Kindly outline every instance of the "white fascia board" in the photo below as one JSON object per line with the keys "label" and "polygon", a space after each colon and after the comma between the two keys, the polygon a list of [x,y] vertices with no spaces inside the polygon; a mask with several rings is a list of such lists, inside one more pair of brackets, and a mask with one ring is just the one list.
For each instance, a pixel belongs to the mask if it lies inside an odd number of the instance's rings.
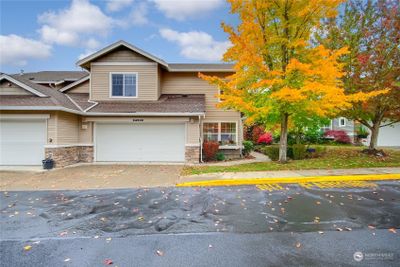
{"label": "white fascia board", "polygon": [[0,110],[9,110],[16,111],[20,110],[39,111],[44,111],[42,110],[51,111],[63,111],[67,112],[81,115],[85,113],[67,108],[63,107],[55,106],[2,106],[1,105]]}
{"label": "white fascia board", "polygon": [[74,87],[75,86],[87,81],[87,79],[88,81],[90,77],[89,75],[84,77],[83,78],[72,83],[58,90],[61,92],[64,92]]}
{"label": "white fascia board", "polygon": [[50,114],[0,114],[0,120],[17,119],[27,119],[31,120],[38,119],[48,119],[50,118]]}
{"label": "white fascia board", "polygon": [[40,97],[48,97],[48,96],[38,91],[23,83],[19,81],[8,75],[4,74],[3,73],[0,77],[0,81],[4,79],[15,84],[32,93]]}
{"label": "white fascia board", "polygon": [[159,117],[166,116],[202,116],[206,113],[180,113],[176,112],[164,113],[153,112],[121,113],[115,113],[93,112],[86,112],[78,111],[62,107],[54,106],[1,106],[0,110],[33,110],[38,111],[42,110],[61,111],[87,116],[161,116]]}

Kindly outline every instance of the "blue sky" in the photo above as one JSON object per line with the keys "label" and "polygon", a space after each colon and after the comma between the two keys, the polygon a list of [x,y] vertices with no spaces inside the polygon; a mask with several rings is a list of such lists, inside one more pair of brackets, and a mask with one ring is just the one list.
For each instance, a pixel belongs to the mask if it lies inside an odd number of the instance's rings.
{"label": "blue sky", "polygon": [[25,72],[45,70],[72,70],[77,69],[75,64],[78,59],[118,40],[122,39],[135,45],[169,62],[218,62],[229,43],[227,34],[219,27],[222,21],[232,25],[237,24],[237,18],[229,13],[229,5],[223,0],[105,0],[101,1],[91,0],[38,0],[0,0],[1,19],[0,30],[0,72],[13,73],[19,72],[22,68]]}

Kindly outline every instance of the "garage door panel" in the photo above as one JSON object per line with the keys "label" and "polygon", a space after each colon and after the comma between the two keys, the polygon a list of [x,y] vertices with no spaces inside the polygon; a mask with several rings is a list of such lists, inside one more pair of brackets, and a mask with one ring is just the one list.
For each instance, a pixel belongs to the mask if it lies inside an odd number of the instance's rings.
{"label": "garage door panel", "polygon": [[155,161],[163,161],[180,162],[184,160],[185,128],[183,124],[143,124],[139,125],[135,124],[102,124],[100,123],[96,125],[96,160],[99,161],[144,161],[148,162]]}
{"label": "garage door panel", "polygon": [[40,165],[41,161],[44,157],[44,147],[46,139],[46,125],[45,121],[9,121],[5,120],[0,122],[0,146],[1,150],[0,157],[0,165]]}
{"label": "garage door panel", "polygon": [[400,146],[400,123],[396,123],[391,126],[387,126],[380,128],[380,129],[378,137],[378,146]]}

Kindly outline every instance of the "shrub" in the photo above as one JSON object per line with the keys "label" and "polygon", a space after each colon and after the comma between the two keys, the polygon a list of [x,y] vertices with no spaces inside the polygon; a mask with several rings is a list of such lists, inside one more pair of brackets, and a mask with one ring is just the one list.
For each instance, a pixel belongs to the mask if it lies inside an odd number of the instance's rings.
{"label": "shrub", "polygon": [[325,138],[326,137],[329,136],[334,138],[335,142],[343,144],[349,144],[351,143],[351,139],[350,138],[345,131],[341,130],[329,130],[324,133]]}
{"label": "shrub", "polygon": [[294,144],[292,147],[293,159],[296,160],[300,160],[305,158],[307,153],[306,148],[306,146],[302,144]]}
{"label": "shrub", "polygon": [[268,146],[263,148],[263,153],[269,157],[272,161],[277,161],[279,158],[279,146],[275,146],[276,145],[272,146]]}
{"label": "shrub", "polygon": [[257,125],[252,127],[251,136],[251,140],[252,138],[253,143],[257,143],[260,137],[261,136],[266,133],[265,132],[265,131],[263,127]]}
{"label": "shrub", "polygon": [[273,142],[273,138],[271,133],[268,132],[261,135],[257,141],[258,144],[268,144],[268,145],[272,143]]}
{"label": "shrub", "polygon": [[358,139],[359,138],[367,138],[369,134],[368,130],[366,129],[364,129],[366,128],[362,126],[358,126],[356,131]]}
{"label": "shrub", "polygon": [[250,152],[254,150],[254,146],[252,142],[247,140],[245,141],[243,141],[243,154],[246,156],[250,154]]}
{"label": "shrub", "polygon": [[225,156],[224,153],[220,152],[217,152],[215,156],[216,160],[219,161],[224,161],[225,160]]}
{"label": "shrub", "polygon": [[323,141],[324,132],[320,130],[310,130],[305,132],[304,137],[306,143],[316,144],[320,144],[324,142]]}
{"label": "shrub", "polygon": [[217,142],[211,141],[207,141],[203,143],[203,151],[204,157],[206,161],[214,160],[219,149],[219,143]]}

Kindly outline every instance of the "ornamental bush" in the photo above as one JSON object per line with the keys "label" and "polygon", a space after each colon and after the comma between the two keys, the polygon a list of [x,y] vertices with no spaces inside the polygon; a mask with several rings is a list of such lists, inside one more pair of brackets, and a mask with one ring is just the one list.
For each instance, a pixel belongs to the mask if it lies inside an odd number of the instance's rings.
{"label": "ornamental bush", "polygon": [[334,141],[338,143],[345,144],[349,144],[351,143],[351,139],[350,138],[346,132],[342,130],[329,130],[324,133],[325,138],[326,137],[333,137]]}
{"label": "ornamental bush", "polygon": [[246,156],[250,154],[250,152],[254,150],[254,146],[252,142],[247,140],[243,141],[243,154]]}
{"label": "ornamental bush", "polygon": [[268,132],[266,133],[265,133],[258,138],[257,143],[260,144],[265,144],[269,145],[272,144],[273,140],[272,134]]}
{"label": "ornamental bush", "polygon": [[253,143],[257,143],[260,137],[264,134],[265,134],[265,131],[263,127],[256,125],[252,127],[251,136],[251,141],[252,139]]}
{"label": "ornamental bush", "polygon": [[214,141],[205,141],[203,144],[203,154],[206,161],[214,160],[215,159],[219,149],[219,143]]}

